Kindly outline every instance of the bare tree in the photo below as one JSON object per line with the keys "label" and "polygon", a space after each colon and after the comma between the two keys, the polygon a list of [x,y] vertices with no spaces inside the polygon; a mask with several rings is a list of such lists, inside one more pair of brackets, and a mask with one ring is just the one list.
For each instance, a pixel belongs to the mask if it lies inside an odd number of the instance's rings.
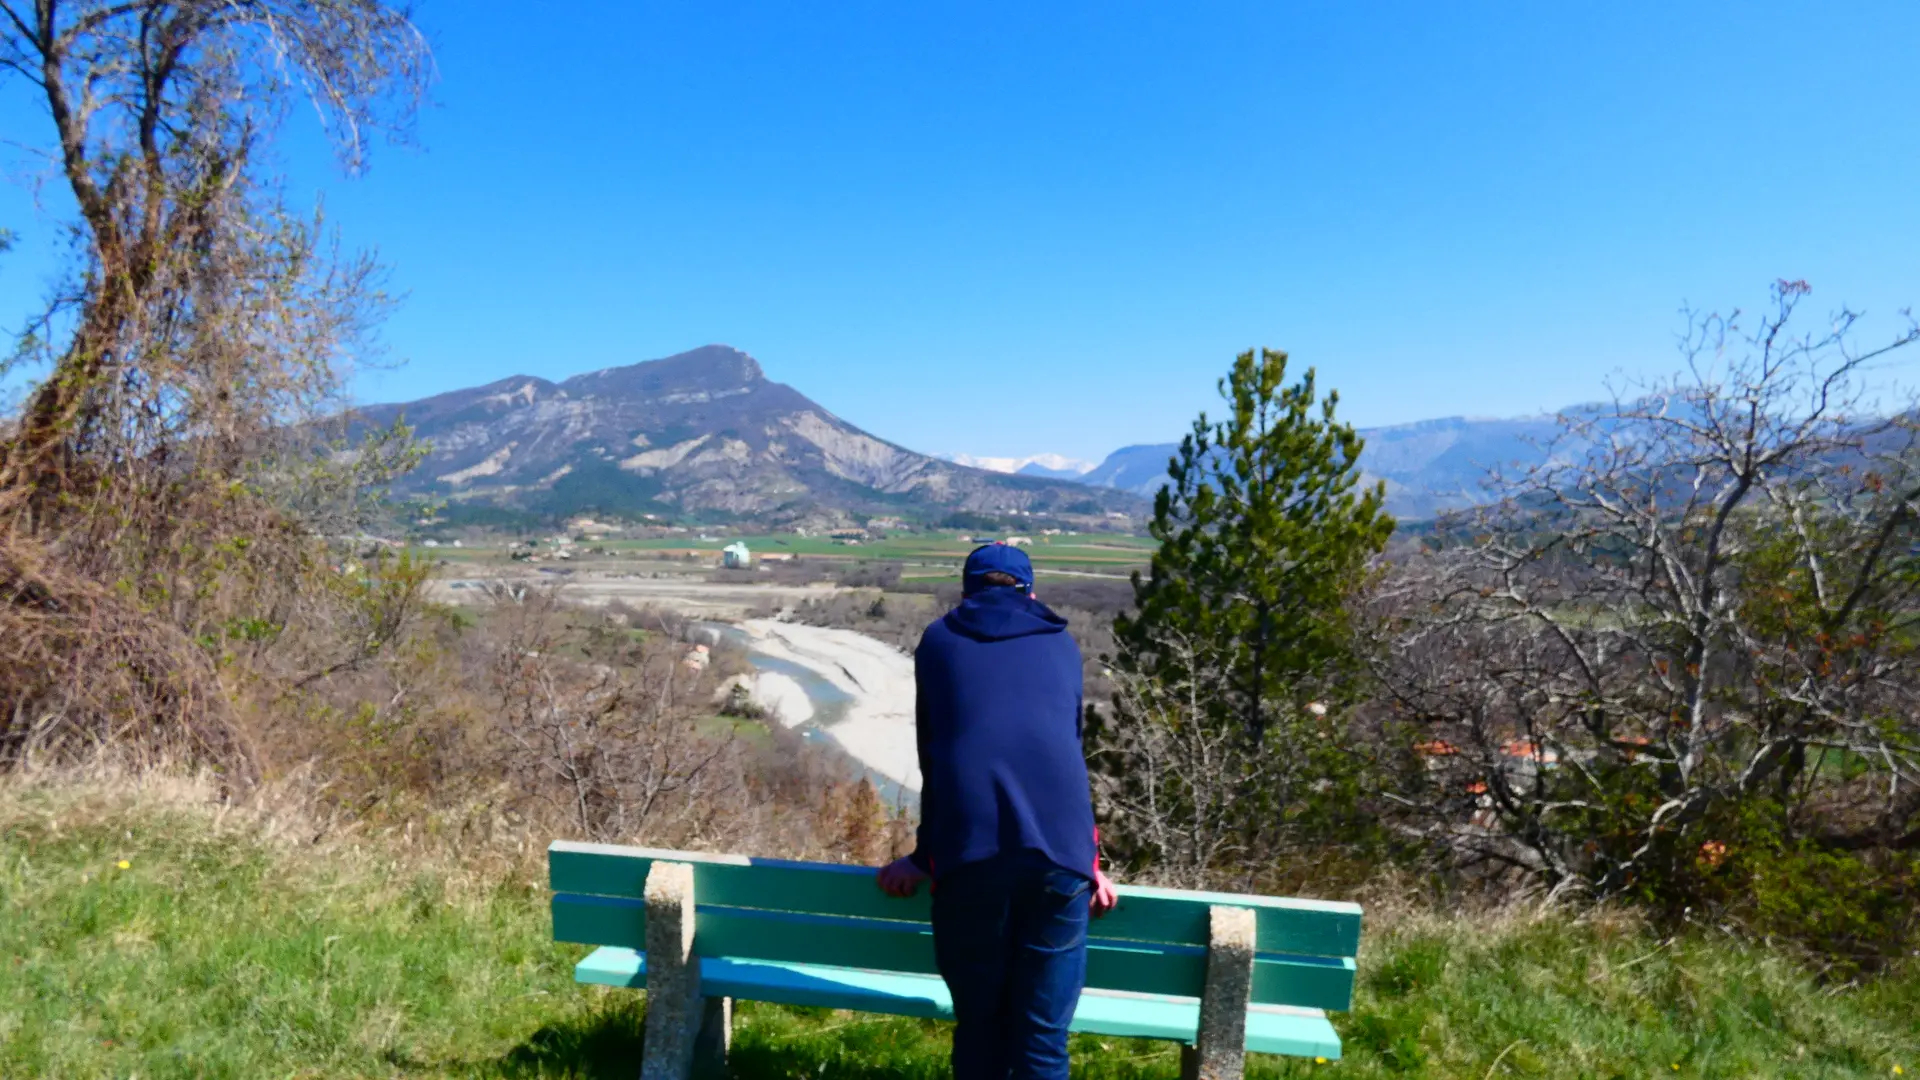
{"label": "bare tree", "polygon": [[1393,713],[1419,733],[1417,778],[1401,796],[1429,836],[1462,857],[1535,875],[1555,888],[1614,893],[1645,889],[1718,865],[1760,814],[1775,833],[1835,848],[1920,848],[1920,670],[1915,670],[1920,566],[1920,481],[1911,415],[1889,415],[1867,397],[1865,376],[1877,360],[1920,339],[1913,324],[1873,349],[1855,345],[1856,314],[1845,311],[1811,334],[1793,329],[1806,284],[1782,282],[1749,333],[1736,317],[1690,317],[1683,376],[1618,396],[1610,406],[1570,414],[1544,465],[1497,479],[1502,501],[1442,527],[1426,554],[1402,565],[1379,598],[1389,631],[1378,662]]}
{"label": "bare tree", "polygon": [[1269,734],[1286,746],[1311,748],[1290,754],[1249,740],[1243,727],[1215,722],[1215,699],[1227,691],[1229,663],[1207,640],[1168,627],[1160,643],[1173,664],[1154,677],[1113,669],[1110,708],[1089,708],[1089,763],[1105,849],[1136,879],[1174,886],[1300,891],[1323,888],[1352,879],[1377,836],[1370,823],[1355,820],[1367,811],[1359,778],[1372,772],[1371,761],[1357,768],[1346,758],[1371,752],[1345,736],[1346,723],[1320,702],[1277,706],[1270,712]]}
{"label": "bare tree", "polygon": [[697,727],[713,688],[684,666],[671,640],[643,649],[632,665],[612,666],[571,661],[560,654],[562,609],[552,594],[540,594],[508,611],[509,626],[493,659],[492,679],[498,702],[497,731],[521,752],[508,756],[518,789],[561,808],[581,836],[598,840],[646,838],[666,842],[697,843],[708,822],[736,810],[730,804],[744,797],[732,739],[704,734]]}
{"label": "bare tree", "polygon": [[15,510],[70,488],[72,471],[123,468],[190,441],[199,457],[239,454],[249,436],[332,391],[342,354],[381,306],[371,261],[332,257],[322,244],[318,222],[285,213],[265,172],[264,143],[293,99],[312,101],[348,168],[362,166],[369,130],[405,128],[424,85],[428,53],[404,11],[373,0],[8,0],[0,5],[0,69],[33,85],[47,109],[58,168],[80,211],[72,233],[77,267],[27,343],[49,369],[0,455],[0,510]]}
{"label": "bare tree", "polygon": [[[349,170],[360,168],[372,132],[404,132],[428,77],[428,53],[404,10],[373,0],[0,0],[0,75],[28,83],[45,109],[47,160],[78,209],[70,228],[71,267],[13,356],[44,374],[0,436],[0,637],[16,647],[0,657],[0,761],[27,743],[96,744],[130,731],[190,748],[236,747],[217,670],[234,640],[252,650],[316,639],[283,631],[317,609],[347,607],[334,621],[357,638],[345,651],[357,663],[378,649],[390,621],[364,602],[368,578],[342,573],[314,542],[318,517],[367,505],[353,491],[412,461],[397,441],[329,463],[285,450],[305,420],[334,405],[345,368],[370,350],[369,330],[388,304],[373,260],[336,251],[319,216],[283,206],[267,145],[291,105],[311,102]],[[318,656],[279,665],[284,672],[337,671],[341,649],[327,645]]]}
{"label": "bare tree", "polygon": [[1223,690],[1225,677],[1204,648],[1176,630],[1169,632],[1162,646],[1176,653],[1182,677],[1176,682],[1117,671],[1112,674],[1116,712],[1127,721],[1102,724],[1096,729],[1093,750],[1096,803],[1108,825],[1109,849],[1153,880],[1175,887],[1202,887],[1239,868],[1243,874],[1250,857],[1261,847],[1262,821],[1246,800],[1247,792],[1267,789],[1268,773],[1284,763],[1273,756],[1251,752],[1244,731],[1234,726],[1208,723],[1209,699]]}

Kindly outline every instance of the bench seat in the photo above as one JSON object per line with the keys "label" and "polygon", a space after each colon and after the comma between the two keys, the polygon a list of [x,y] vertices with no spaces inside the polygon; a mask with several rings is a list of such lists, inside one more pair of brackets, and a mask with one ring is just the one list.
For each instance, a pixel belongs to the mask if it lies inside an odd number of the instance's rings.
{"label": "bench seat", "polygon": [[[952,1004],[946,986],[939,976],[793,963],[701,957],[700,983],[704,994],[749,1000],[938,1019],[952,1019]],[[1194,998],[1089,989],[1082,994],[1072,1022],[1071,1030],[1101,1035],[1195,1042],[1199,1024],[1199,1000]],[[1340,1057],[1340,1039],[1322,1010],[1255,1004],[1247,1010],[1245,1049],[1256,1052],[1333,1059]],[[577,983],[644,989],[646,979],[645,954],[629,948],[599,947],[575,966]]]}

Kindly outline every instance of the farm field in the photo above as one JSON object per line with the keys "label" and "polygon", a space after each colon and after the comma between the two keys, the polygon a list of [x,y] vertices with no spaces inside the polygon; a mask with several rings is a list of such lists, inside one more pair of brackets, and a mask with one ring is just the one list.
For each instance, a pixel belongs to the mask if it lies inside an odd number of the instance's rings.
{"label": "farm field", "polygon": [[[788,534],[715,537],[712,541],[689,541],[683,538],[609,541],[599,545],[614,550],[716,551],[733,542],[745,542],[755,553],[792,553],[797,555],[902,561],[958,562],[983,540],[962,540],[959,535],[915,536],[880,539],[850,544],[822,537],[804,537]],[[1126,566],[1144,563],[1154,547],[1150,540],[1127,535],[1034,537],[1027,549],[1036,562]]]}
{"label": "farm field", "polygon": [[[667,561],[693,555],[717,559],[722,548],[743,541],[755,555],[789,555],[797,557],[852,562],[899,562],[907,565],[906,579],[947,576],[980,541],[962,540],[959,534],[886,538],[852,544],[823,537],[804,537],[791,534],[710,534],[708,539],[685,537],[636,540],[616,539],[585,542],[579,546],[606,552],[616,558],[653,556]],[[1115,534],[1095,536],[1036,536],[1027,550],[1038,569],[1124,576],[1148,563],[1154,544],[1147,538]],[[413,547],[415,554],[454,564],[480,564],[506,559],[506,543],[492,545]],[[939,573],[914,573],[919,567],[938,567]],[[582,555],[580,561],[608,556]]]}

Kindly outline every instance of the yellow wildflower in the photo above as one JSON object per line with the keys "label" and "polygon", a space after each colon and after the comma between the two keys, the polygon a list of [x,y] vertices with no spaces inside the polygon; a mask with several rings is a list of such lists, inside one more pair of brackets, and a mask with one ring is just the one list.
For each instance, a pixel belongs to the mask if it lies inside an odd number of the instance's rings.
{"label": "yellow wildflower", "polygon": [[122,859],[117,864],[118,868],[122,870],[130,869],[130,861]]}

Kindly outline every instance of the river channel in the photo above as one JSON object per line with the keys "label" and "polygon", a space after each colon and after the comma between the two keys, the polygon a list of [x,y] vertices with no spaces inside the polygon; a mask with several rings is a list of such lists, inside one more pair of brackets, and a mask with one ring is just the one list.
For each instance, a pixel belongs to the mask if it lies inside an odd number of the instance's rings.
{"label": "river channel", "polygon": [[[770,655],[755,648],[755,638],[739,627],[719,622],[702,622],[697,625],[716,641],[724,640],[745,650],[748,663],[755,671],[782,675],[794,681],[805,692],[813,713],[807,720],[787,726],[807,742],[824,750],[843,765],[849,777],[864,777],[873,783],[881,798],[887,805],[918,811],[918,793],[877,772],[850,754],[842,744],[831,736],[830,730],[845,718],[855,699],[852,695],[811,667],[785,657]],[[769,725],[780,724],[779,719],[769,719]]]}

